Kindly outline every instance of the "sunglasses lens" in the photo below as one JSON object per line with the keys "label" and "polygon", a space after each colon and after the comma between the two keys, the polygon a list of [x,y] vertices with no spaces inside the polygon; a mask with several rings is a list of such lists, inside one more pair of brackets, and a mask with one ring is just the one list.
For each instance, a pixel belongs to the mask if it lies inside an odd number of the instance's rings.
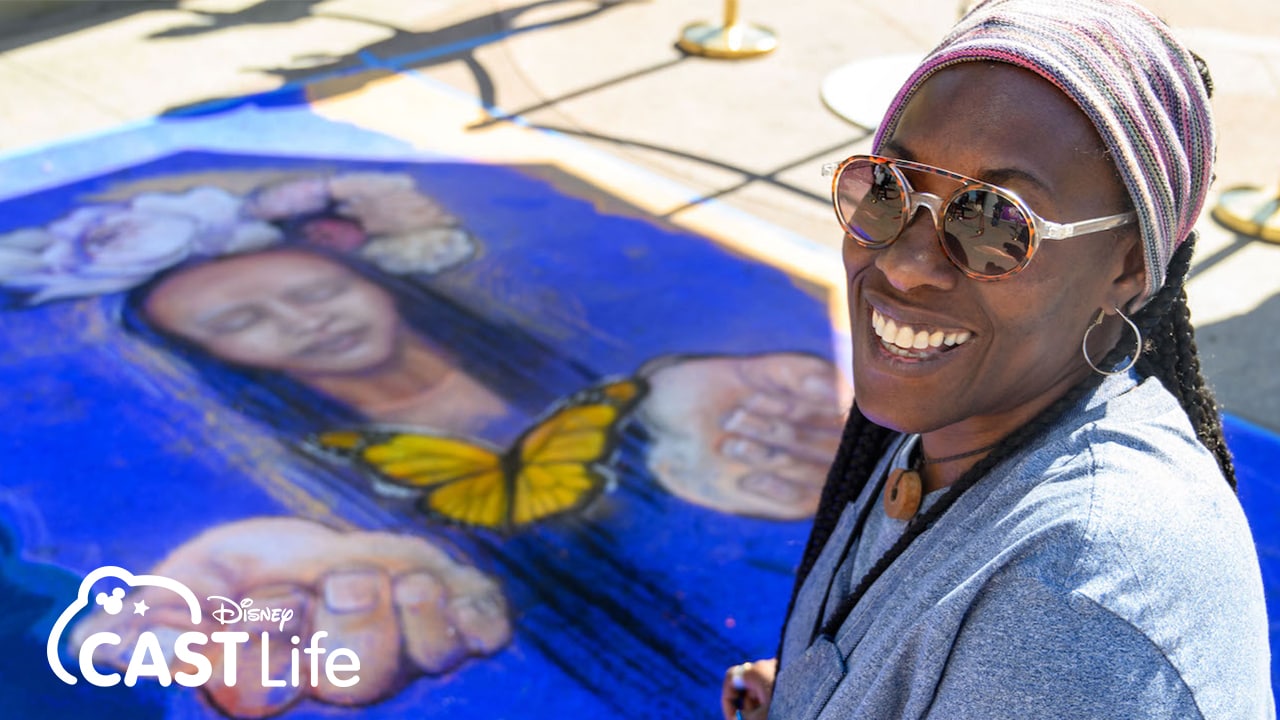
{"label": "sunglasses lens", "polygon": [[855,160],[846,164],[838,176],[834,190],[836,210],[845,228],[865,247],[880,247],[892,242],[901,230],[906,208],[906,200],[903,189],[892,171],[886,166],[863,160]]}
{"label": "sunglasses lens", "polygon": [[968,190],[953,197],[946,209],[944,221],[944,248],[953,261],[977,275],[985,277],[1001,277],[1027,264],[1030,242],[1030,229],[1027,217],[1011,200],[999,194],[986,190]]}

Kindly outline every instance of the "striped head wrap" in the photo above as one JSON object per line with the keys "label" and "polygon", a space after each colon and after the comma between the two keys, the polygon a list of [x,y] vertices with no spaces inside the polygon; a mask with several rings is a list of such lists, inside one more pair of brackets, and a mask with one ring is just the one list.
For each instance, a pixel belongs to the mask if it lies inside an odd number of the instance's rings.
{"label": "striped head wrap", "polygon": [[1175,249],[1190,234],[1201,210],[1212,178],[1215,143],[1208,97],[1192,55],[1173,36],[1164,22],[1131,0],[989,0],[974,7],[921,63],[891,103],[873,143],[877,150],[893,132],[909,100],[926,79],[941,68],[959,62],[984,60],[1008,63],[1037,73],[1071,97],[1095,126],[1117,167],[1137,212],[1144,246],[1149,298],[1163,285],[1167,266]]}

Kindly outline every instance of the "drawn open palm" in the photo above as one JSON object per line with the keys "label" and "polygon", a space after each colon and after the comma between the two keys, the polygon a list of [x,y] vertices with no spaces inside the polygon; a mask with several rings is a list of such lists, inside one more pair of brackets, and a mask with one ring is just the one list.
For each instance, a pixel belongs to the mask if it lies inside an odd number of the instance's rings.
{"label": "drawn open palm", "polygon": [[[142,631],[171,636],[194,629],[209,634],[222,630],[248,631],[251,641],[240,647],[236,657],[238,682],[232,688],[223,683],[223,658],[217,643],[203,648],[215,669],[204,689],[211,703],[232,717],[251,718],[276,714],[305,696],[333,704],[358,705],[386,698],[415,675],[448,673],[469,658],[490,654],[510,642],[511,630],[506,601],[497,582],[425,538],[376,532],[339,532],[314,522],[293,518],[259,518],[219,525],[177,548],[151,572],[185,583],[199,598],[253,599],[254,607],[289,608],[293,615],[281,629],[279,619],[244,621],[224,628],[209,611],[201,627],[192,629],[187,608],[169,593],[145,587],[128,595],[125,604],[143,601],[150,607],[146,614],[97,612],[76,626],[68,640],[76,648],[92,633],[106,630],[122,636],[121,648],[133,648]],[[293,635],[302,638],[303,646],[316,631],[328,632],[324,645],[351,649],[359,657],[359,682],[342,688],[320,673],[317,686],[311,686],[307,667],[298,686],[263,687],[259,677],[290,678]],[[128,666],[129,655],[97,658],[122,670]],[[269,652],[263,656],[261,632],[268,632]]]}
{"label": "drawn open palm", "polygon": [[839,399],[837,371],[829,361],[803,353],[772,353],[753,356],[717,356],[661,359],[641,371],[651,390],[636,412],[652,439],[647,464],[659,482],[676,496],[723,512],[779,519],[798,519],[814,513],[828,469],[838,445],[844,419]]}

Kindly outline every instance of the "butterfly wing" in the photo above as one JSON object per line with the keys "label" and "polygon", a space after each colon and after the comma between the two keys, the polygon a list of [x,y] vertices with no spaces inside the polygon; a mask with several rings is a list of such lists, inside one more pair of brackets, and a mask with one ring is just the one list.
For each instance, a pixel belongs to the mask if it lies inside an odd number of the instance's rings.
{"label": "butterfly wing", "polygon": [[489,471],[454,480],[431,493],[421,502],[425,510],[450,521],[465,525],[505,531],[509,526],[510,492],[506,474],[500,466]]}
{"label": "butterfly wing", "polygon": [[423,510],[449,521],[472,526],[500,529],[507,527],[510,501],[509,484],[501,457],[496,451],[478,444],[454,438],[406,432],[366,431],[342,431],[321,434],[318,438],[318,445],[353,459],[380,478],[401,486],[427,490],[420,503]]}
{"label": "butterfly wing", "polygon": [[472,441],[405,431],[365,430],[330,432],[317,436],[318,446],[351,459],[380,478],[401,486],[425,490],[420,505],[424,511],[452,522],[470,526],[507,531],[582,507],[601,492],[610,478],[603,464],[616,446],[618,421],[642,397],[644,386],[640,380],[630,379],[607,383],[576,394],[557,406],[525,432],[505,455]]}
{"label": "butterfly wing", "polygon": [[522,436],[511,451],[512,483],[511,525],[517,527],[580,508],[599,494],[608,481],[607,471],[601,466],[616,446],[618,420],[632,407],[644,390],[637,380],[624,380],[607,384],[575,395]]}

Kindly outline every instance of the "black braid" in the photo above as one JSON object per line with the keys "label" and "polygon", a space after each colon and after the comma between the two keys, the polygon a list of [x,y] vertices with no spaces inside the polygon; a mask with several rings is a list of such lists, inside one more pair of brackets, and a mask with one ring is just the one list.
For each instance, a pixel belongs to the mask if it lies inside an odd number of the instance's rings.
{"label": "black braid", "polygon": [[1215,87],[1206,61],[1199,55],[1193,51],[1188,50],[1196,67],[1201,80],[1206,92],[1207,97],[1212,98]]}
{"label": "black braid", "polygon": [[[1155,377],[1176,397],[1191,421],[1199,440],[1213,453],[1229,485],[1234,489],[1236,482],[1232,461],[1222,435],[1220,414],[1201,374],[1187,303],[1184,283],[1196,239],[1194,232],[1178,249],[1171,260],[1164,286],[1132,319],[1146,341],[1135,367],[1140,377]],[[1032,420],[1003,439],[991,452],[957,479],[929,509],[913,518],[895,544],[876,562],[832,616],[832,622],[821,631],[832,636],[856,603],[911,542],[935,523],[959,498],[999,463],[1033,441],[1102,382],[1102,376],[1091,374]],[[848,503],[857,497],[869,479],[892,432],[867,420],[854,406],[837,457],[831,469],[798,573],[788,611],[789,618],[798,592]],[[1133,350],[1123,338],[1099,366],[1114,367]]]}
{"label": "black braid", "polygon": [[892,436],[891,431],[868,420],[855,405],[851,409],[839,447],[825,483],[813,526],[797,574],[786,616],[790,617],[801,585],[811,570],[827,539],[835,527],[846,505],[855,500],[870,479],[870,475]]}
{"label": "black braid", "polygon": [[1224,439],[1219,408],[1202,375],[1184,284],[1196,240],[1194,232],[1175,252],[1169,265],[1165,287],[1133,318],[1145,337],[1143,352],[1136,366],[1139,376],[1157,378],[1168,391],[1175,396],[1187,414],[1199,440],[1215,457],[1230,487],[1236,490],[1237,484],[1232,457]]}

